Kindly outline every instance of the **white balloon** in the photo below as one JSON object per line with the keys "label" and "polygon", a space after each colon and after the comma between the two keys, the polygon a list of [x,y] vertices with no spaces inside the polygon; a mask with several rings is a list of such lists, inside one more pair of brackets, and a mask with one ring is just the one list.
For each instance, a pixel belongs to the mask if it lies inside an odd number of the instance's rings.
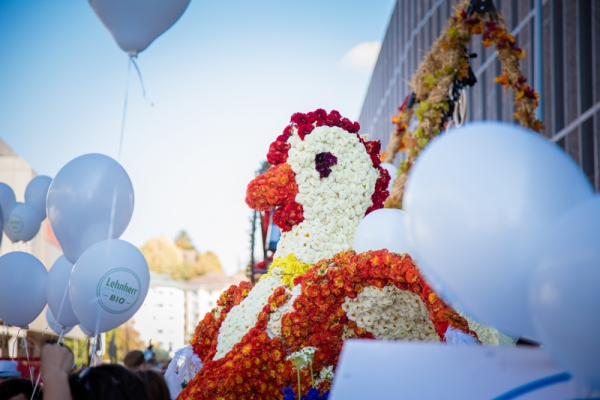
{"label": "white balloon", "polygon": [[0,182],[0,206],[2,213],[2,218],[4,222],[8,221],[9,215],[13,208],[16,204],[16,197],[14,192],[11,187],[4,183]]}
{"label": "white balloon", "polygon": [[24,327],[31,323],[43,310],[46,304],[44,291],[47,275],[46,268],[36,257],[28,253],[18,251],[7,253],[0,257],[0,318],[8,324],[19,327]]}
{"label": "white balloon", "polygon": [[576,378],[600,391],[600,342],[597,335],[600,330],[600,197],[596,197],[575,207],[556,223],[542,242],[539,249],[537,266],[532,280],[530,301],[536,330],[544,347],[558,363],[568,370]]}
{"label": "white balloon", "polygon": [[25,193],[25,203],[30,205],[34,207],[40,214],[41,220],[44,220],[46,217],[46,200],[49,187],[52,181],[50,177],[41,175],[34,178],[30,181],[26,188]]}
{"label": "white balloon", "polygon": [[84,251],[92,245],[106,239],[120,237],[130,222],[134,206],[134,196],[132,183],[126,172],[118,162],[108,156],[99,154],[87,154],[76,158],[65,165],[58,173],[50,186],[47,199],[47,207],[49,222],[65,256],[71,263],[75,263]]}
{"label": "white balloon", "polygon": [[71,275],[70,288],[70,296],[74,311],[80,322],[80,325],[90,332],[97,334],[116,328],[131,318],[141,306],[148,292],[150,275],[147,263],[141,252],[132,244],[116,239],[102,241],[92,246],[82,255],[75,265]]}
{"label": "white balloon", "polygon": [[131,55],[135,55],[145,49],[159,36],[171,27],[181,16],[189,4],[189,0],[89,0],[90,5],[98,17],[110,32],[121,49]]}
{"label": "white balloon", "polygon": [[25,203],[17,202],[10,214],[7,222],[4,227],[5,231],[11,240],[11,241],[15,242],[14,238],[21,241],[26,242],[34,238],[39,231],[41,224],[40,214],[35,207]]}
{"label": "white balloon", "polygon": [[93,334],[87,330],[81,325],[79,325],[79,327],[84,334],[89,337],[90,336],[94,335]]}
{"label": "white balloon", "polygon": [[594,193],[589,182],[576,165],[560,148],[532,132],[509,123],[472,123],[445,134],[431,143],[418,158],[409,176],[403,202],[407,217],[405,223],[408,240],[426,277],[433,275],[471,311],[474,318],[505,331],[512,332],[535,338],[528,302],[530,277],[535,264],[536,248],[542,236],[560,215],[579,202],[589,199]]}
{"label": "white balloon", "polygon": [[62,325],[56,320],[51,311],[49,307],[46,310],[46,318],[49,328],[58,335],[63,334],[63,335],[69,333],[73,328],[73,326],[66,326]]}
{"label": "white balloon", "polygon": [[6,226],[9,224],[5,223],[3,227],[3,230],[6,235],[12,243],[15,243],[19,241],[18,237],[12,233],[12,231]]}
{"label": "white balloon", "polygon": [[391,178],[387,189],[391,194],[391,190],[393,186],[393,184],[397,176],[398,169],[392,164],[390,163],[381,163],[381,167],[388,171],[389,174]]}
{"label": "white balloon", "polygon": [[80,323],[72,308],[69,292],[69,283],[73,266],[62,254],[53,264],[48,273],[45,290],[45,294],[49,309],[51,310],[52,314],[57,316],[56,319],[58,324],[64,326],[74,326]]}
{"label": "white balloon", "polygon": [[384,249],[398,254],[409,253],[410,249],[406,240],[404,230],[404,219],[405,213],[397,209],[388,209],[384,208],[373,211],[364,217],[360,222],[354,235],[353,250],[359,253]]}

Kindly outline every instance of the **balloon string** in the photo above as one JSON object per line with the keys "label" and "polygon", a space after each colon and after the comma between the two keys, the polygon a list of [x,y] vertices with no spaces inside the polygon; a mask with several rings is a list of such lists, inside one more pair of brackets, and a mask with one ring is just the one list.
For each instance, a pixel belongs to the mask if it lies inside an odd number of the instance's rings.
{"label": "balloon string", "polygon": [[130,56],[130,59],[134,66],[137,72],[140,82],[143,94],[144,99],[148,101],[151,105],[153,107],[154,107],[154,103],[151,99],[147,97],[144,83],[141,72],[133,56]]}
{"label": "balloon string", "polygon": [[63,338],[64,333],[66,328],[61,326],[61,332],[57,341],[58,344],[60,344],[60,343]]}
{"label": "balloon string", "polygon": [[83,352],[86,351],[87,347],[89,343],[89,336],[86,336],[86,339],[83,346],[82,347],[79,351],[77,356],[79,357],[77,358],[83,358]]}
{"label": "balloon string", "polygon": [[41,375],[41,371],[39,374],[38,372],[38,376],[36,380],[35,386],[34,386],[32,394],[30,400],[33,400],[36,395],[36,391],[39,384],[40,379]]}
{"label": "balloon string", "polygon": [[126,78],[126,87],[124,99],[124,104],[123,111],[121,128],[119,144],[118,161],[120,161],[121,157],[125,125],[128,100],[129,80],[131,66],[132,62],[131,56],[128,61],[127,73]]}
{"label": "balloon string", "polygon": [[[68,291],[69,286],[67,285],[65,288],[62,299],[58,314],[55,318],[57,322],[60,318],[65,301]],[[109,232],[109,239],[112,232],[112,228],[111,227],[111,232]],[[74,267],[75,266],[70,267],[72,268],[71,272],[71,274]]]}
{"label": "balloon string", "polygon": [[96,334],[94,339],[93,358],[92,357],[93,362],[92,366],[96,366],[98,362],[97,355],[98,348],[98,344],[100,340],[100,334]]}
{"label": "balloon string", "polygon": [[11,359],[13,359],[17,361],[18,362],[17,357],[18,359],[18,353],[17,355],[18,349],[18,345],[19,335],[22,329],[22,328],[17,331],[17,335],[14,343],[13,344],[12,355]]}
{"label": "balloon string", "polygon": [[27,363],[29,370],[30,374],[30,378],[32,385],[34,384],[33,369],[34,368],[30,366],[30,358],[28,350],[28,344],[27,339],[23,330],[24,329],[20,329],[19,332],[22,332],[24,349],[26,353]]}

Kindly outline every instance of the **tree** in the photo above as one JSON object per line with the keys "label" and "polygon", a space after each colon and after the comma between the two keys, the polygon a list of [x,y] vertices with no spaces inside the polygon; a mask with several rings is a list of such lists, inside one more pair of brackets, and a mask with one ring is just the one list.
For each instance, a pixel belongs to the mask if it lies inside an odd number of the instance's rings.
{"label": "tree", "polygon": [[174,271],[178,269],[183,260],[181,252],[175,244],[164,237],[149,239],[140,249],[146,260],[151,271],[159,273],[172,275]]}
{"label": "tree", "polygon": [[175,240],[175,244],[179,247],[185,250],[195,250],[195,246],[192,243],[191,237],[189,235],[185,230],[181,230],[177,236]]}
{"label": "tree", "polygon": [[218,257],[216,254],[210,251],[208,251],[200,255],[195,265],[195,269],[198,275],[202,275],[207,274],[212,272],[217,273],[223,273],[222,266]]}
{"label": "tree", "polygon": [[[108,349],[108,344],[115,334],[114,340],[117,350],[117,360],[123,361],[125,356],[129,351],[136,350],[144,350],[146,346],[142,339],[140,334],[133,326],[133,320],[128,320],[128,321],[106,334],[106,348]],[[108,350],[104,356],[108,358]]]}
{"label": "tree", "polygon": [[140,249],[146,260],[151,271],[162,274],[168,274],[172,279],[179,280],[187,280],[210,273],[222,273],[222,267],[218,256],[214,253],[209,251],[205,253],[198,254],[193,245],[189,241],[189,237],[183,229],[179,235],[177,240],[179,244],[172,242],[165,238],[156,238],[148,240]]}

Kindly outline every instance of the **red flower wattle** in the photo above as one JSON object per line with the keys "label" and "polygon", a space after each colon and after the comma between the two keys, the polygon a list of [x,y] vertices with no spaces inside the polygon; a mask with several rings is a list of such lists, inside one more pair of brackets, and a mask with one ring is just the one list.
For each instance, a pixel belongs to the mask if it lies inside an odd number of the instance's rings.
{"label": "red flower wattle", "polygon": [[274,212],[273,217],[273,222],[284,232],[291,231],[292,227],[299,224],[304,220],[303,211],[303,207],[300,203],[293,202],[279,208]]}

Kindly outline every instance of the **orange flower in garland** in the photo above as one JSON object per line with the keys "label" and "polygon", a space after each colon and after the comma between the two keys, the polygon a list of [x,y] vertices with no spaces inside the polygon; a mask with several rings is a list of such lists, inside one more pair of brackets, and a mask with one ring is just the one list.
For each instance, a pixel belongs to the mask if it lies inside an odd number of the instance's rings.
{"label": "orange flower in garland", "polygon": [[216,346],[216,340],[221,325],[227,314],[232,308],[240,303],[249,293],[253,286],[252,282],[241,282],[239,286],[233,285],[226,291],[222,293],[217,303],[217,307],[206,314],[202,321],[199,322],[190,343],[194,351],[203,362],[208,358],[210,354],[214,354]]}
{"label": "orange flower in garland", "polygon": [[252,208],[259,211],[268,211],[278,206],[293,202],[298,190],[295,180],[295,174],[288,164],[281,164],[268,170],[249,183],[246,193],[246,203]]}
{"label": "orange flower in garland", "polygon": [[207,361],[195,377],[177,397],[183,399],[209,400],[222,398],[227,399],[263,399],[268,398],[277,399],[282,397],[281,389],[288,386],[294,377],[290,362],[285,360],[286,350],[278,338],[272,338],[262,329],[257,326],[251,329],[243,338],[226,356],[216,361],[212,360]]}
{"label": "orange flower in garland", "polygon": [[[271,312],[285,304],[290,298],[284,287],[278,287],[270,296],[267,304],[259,315],[258,322],[226,356],[216,361],[212,360],[212,356],[203,359],[204,366],[196,376],[179,395],[179,399],[251,399],[278,398],[282,397],[281,389],[288,386],[295,378],[291,363],[285,360],[287,353],[281,341],[277,338],[270,338],[266,331]],[[231,300],[235,297],[229,293],[226,297]]]}

